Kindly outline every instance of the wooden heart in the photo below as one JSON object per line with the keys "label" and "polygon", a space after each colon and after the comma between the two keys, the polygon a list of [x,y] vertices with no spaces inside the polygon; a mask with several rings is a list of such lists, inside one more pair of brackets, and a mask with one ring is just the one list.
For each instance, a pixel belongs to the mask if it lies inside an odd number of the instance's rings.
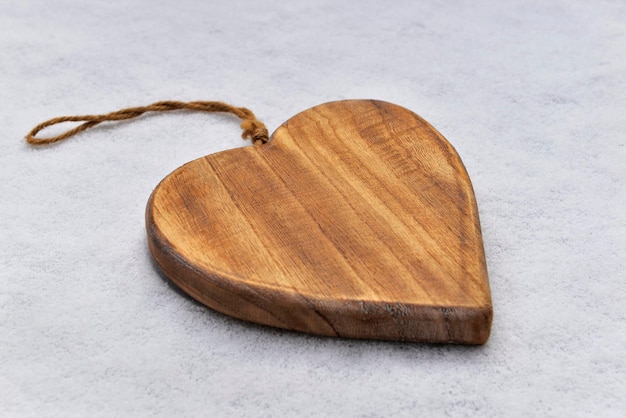
{"label": "wooden heart", "polygon": [[200,302],[227,315],[262,324],[323,335],[357,338],[483,344],[490,334],[492,307],[477,207],[470,179],[456,151],[429,123],[407,109],[386,102],[363,100],[329,102],[302,112],[279,127],[267,144],[225,151],[192,161],[171,173],[155,189],[146,208],[148,240],[153,257],[164,273],[181,289]]}

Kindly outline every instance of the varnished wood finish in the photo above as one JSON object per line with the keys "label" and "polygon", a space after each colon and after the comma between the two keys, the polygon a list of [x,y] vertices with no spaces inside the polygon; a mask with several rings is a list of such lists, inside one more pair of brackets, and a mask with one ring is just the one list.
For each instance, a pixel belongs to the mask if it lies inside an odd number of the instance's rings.
{"label": "varnished wood finish", "polygon": [[231,150],[203,157],[179,168],[161,182],[151,196],[147,210],[148,243],[155,260],[167,276],[192,297],[218,311],[242,319],[283,328],[330,336],[453,343],[482,344],[488,339],[493,315],[477,207],[467,172],[453,147],[430,124],[406,109],[386,102],[357,100],[323,104],[296,115],[276,130],[268,144]]}

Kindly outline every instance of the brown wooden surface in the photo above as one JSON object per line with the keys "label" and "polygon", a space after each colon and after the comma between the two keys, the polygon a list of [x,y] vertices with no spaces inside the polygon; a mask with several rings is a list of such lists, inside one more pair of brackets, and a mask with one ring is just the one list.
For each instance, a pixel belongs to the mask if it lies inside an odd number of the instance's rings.
{"label": "brown wooden surface", "polygon": [[157,186],[149,201],[147,211],[148,240],[154,259],[167,276],[190,296],[216,310],[248,321],[323,335],[362,338],[483,344],[490,334],[492,307],[477,208],[470,180],[454,148],[428,123],[408,110],[386,102],[355,100],[326,103],[298,114],[277,129],[268,144],[225,151],[195,160],[174,171]]}

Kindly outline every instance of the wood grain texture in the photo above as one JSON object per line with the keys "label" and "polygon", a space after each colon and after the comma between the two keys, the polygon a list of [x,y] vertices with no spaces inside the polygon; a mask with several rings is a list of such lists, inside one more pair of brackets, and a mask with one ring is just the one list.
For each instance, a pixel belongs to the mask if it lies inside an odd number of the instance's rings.
{"label": "wood grain texture", "polygon": [[482,344],[488,339],[493,314],[477,208],[471,183],[457,152],[431,125],[407,109],[381,101],[354,100],[327,103],[299,113],[277,129],[267,144],[231,150],[200,158],[175,170],[158,185],[149,200],[146,217],[149,247],[158,265],[169,278],[192,297],[213,309],[238,318],[272,326],[330,336],[451,343]]}

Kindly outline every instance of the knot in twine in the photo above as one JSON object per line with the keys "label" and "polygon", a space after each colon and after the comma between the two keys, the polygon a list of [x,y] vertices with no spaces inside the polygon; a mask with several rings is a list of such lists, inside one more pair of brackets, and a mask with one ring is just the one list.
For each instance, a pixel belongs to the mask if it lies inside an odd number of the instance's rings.
{"label": "knot in twine", "polygon": [[[89,129],[105,121],[116,121],[136,118],[147,112],[161,112],[179,110],[187,110],[209,112],[219,112],[230,113],[242,119],[241,126],[243,139],[250,139],[255,145],[258,143],[263,144],[269,141],[268,131],[263,123],[257,119],[253,112],[246,108],[232,106],[223,102],[209,101],[180,102],[176,101],[160,101],[147,106],[126,108],[110,113],[99,115],[67,116],[53,118],[34,127],[26,136],[26,141],[33,145],[40,145],[49,144],[63,140],[85,130]],[[61,134],[51,137],[39,138],[35,137],[40,131],[50,126],[65,122],[85,122],[80,125]]]}

